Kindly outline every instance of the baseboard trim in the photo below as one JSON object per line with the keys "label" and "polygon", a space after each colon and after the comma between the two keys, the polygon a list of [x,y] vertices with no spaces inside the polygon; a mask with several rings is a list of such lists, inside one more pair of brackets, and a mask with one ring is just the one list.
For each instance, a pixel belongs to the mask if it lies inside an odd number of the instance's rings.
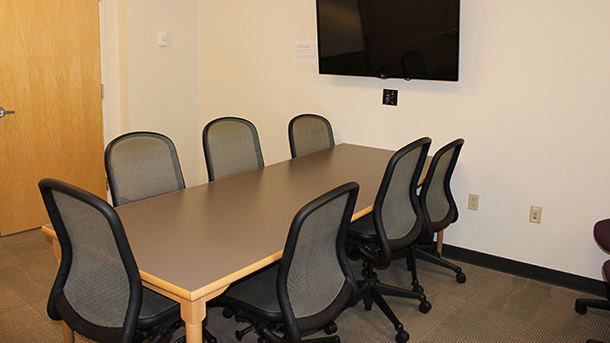
{"label": "baseboard trim", "polygon": [[605,297],[607,294],[607,288],[605,282],[564,272],[504,258],[447,244],[443,244],[443,256],[468,263],[487,268],[552,284]]}

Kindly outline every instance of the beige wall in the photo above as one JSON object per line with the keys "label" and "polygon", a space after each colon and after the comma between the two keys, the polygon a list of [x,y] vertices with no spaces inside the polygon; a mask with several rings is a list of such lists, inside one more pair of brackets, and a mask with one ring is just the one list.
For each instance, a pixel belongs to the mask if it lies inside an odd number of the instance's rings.
{"label": "beige wall", "polygon": [[[187,186],[197,185],[206,180],[205,169],[201,169],[203,160],[200,156],[202,152],[201,146],[198,101],[198,2],[189,0],[158,1],[138,0],[103,0],[101,7],[105,16],[102,37],[106,52],[104,73],[106,77],[106,93],[105,108],[107,141],[125,132],[143,130],[157,131],[169,136],[176,145]],[[167,46],[158,46],[158,31],[166,31],[169,39]]]}
{"label": "beige wall", "polygon": [[[200,130],[210,119],[225,115],[243,116],[253,121],[258,127],[267,165],[289,158],[286,128],[291,116],[311,111],[330,118],[338,141],[396,149],[422,136],[431,136],[434,150],[458,136],[467,140],[452,183],[461,217],[447,232],[444,239],[451,244],[600,280],[600,266],[608,256],[597,247],[591,235],[593,223],[610,215],[607,196],[610,185],[610,147],[606,132],[610,124],[610,46],[606,43],[610,33],[610,3],[603,0],[568,1],[522,0],[462,0],[460,79],[459,83],[391,80],[318,75],[316,68],[295,67],[295,40],[315,40],[315,1],[217,1],[203,0],[159,1],[130,0],[127,9],[127,33],[129,44],[129,107],[130,129],[153,129],[167,134],[176,140],[189,185],[207,180],[200,145]],[[175,44],[186,44],[173,50],[156,47],[154,36],[163,25],[170,34],[177,33]],[[381,106],[381,97],[383,88],[398,89],[398,107]],[[543,206],[542,224],[528,223],[529,205]],[[469,192],[481,194],[478,212],[465,209]],[[167,75],[177,76],[180,82],[169,82],[166,77],[151,77],[157,68],[167,68]],[[172,108],[179,109],[173,119],[166,117]]]}

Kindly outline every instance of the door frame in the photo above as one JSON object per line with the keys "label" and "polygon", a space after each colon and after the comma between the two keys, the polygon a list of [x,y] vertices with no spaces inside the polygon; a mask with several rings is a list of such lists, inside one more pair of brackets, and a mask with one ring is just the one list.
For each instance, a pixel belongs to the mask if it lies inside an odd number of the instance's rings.
{"label": "door frame", "polygon": [[101,76],[103,87],[103,96],[102,105],[104,132],[104,143],[106,144],[115,137],[130,131],[129,122],[129,107],[127,49],[127,19],[126,0],[99,0],[100,32],[100,48]]}

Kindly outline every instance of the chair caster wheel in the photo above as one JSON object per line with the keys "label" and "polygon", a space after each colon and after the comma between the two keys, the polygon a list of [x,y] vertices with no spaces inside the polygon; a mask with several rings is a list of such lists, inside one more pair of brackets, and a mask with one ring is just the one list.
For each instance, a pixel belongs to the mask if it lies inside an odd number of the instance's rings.
{"label": "chair caster wheel", "polygon": [[397,335],[395,337],[397,343],[407,343],[410,338],[409,333],[403,330],[401,331],[399,331]]}
{"label": "chair caster wheel", "polygon": [[412,291],[417,293],[422,294],[424,293],[424,290],[422,286],[418,285],[417,285],[413,287]]}
{"label": "chair caster wheel", "polygon": [[328,322],[324,327],[324,331],[327,335],[331,335],[337,332],[338,328],[335,322]]}
{"label": "chair caster wheel", "polygon": [[264,339],[264,338],[259,336],[257,340],[257,343],[268,343],[268,340]]}
{"label": "chair caster wheel", "polygon": [[460,272],[456,274],[456,281],[459,283],[465,283],[466,281],[466,277],[464,273]]}
{"label": "chair caster wheel", "polygon": [[228,308],[224,308],[222,312],[223,317],[227,318],[228,319],[232,318],[234,314],[233,310],[232,310]]}
{"label": "chair caster wheel", "polygon": [[422,302],[421,302],[419,306],[419,309],[421,313],[426,313],[430,311],[432,306],[430,302],[426,301]]}
{"label": "chair caster wheel", "polygon": [[372,307],[372,306],[374,302],[371,298],[367,297],[366,296],[363,302],[365,311],[371,311]]}
{"label": "chair caster wheel", "polygon": [[578,302],[576,302],[575,307],[575,311],[580,314],[583,315],[587,312],[587,307],[585,306],[580,305]]}

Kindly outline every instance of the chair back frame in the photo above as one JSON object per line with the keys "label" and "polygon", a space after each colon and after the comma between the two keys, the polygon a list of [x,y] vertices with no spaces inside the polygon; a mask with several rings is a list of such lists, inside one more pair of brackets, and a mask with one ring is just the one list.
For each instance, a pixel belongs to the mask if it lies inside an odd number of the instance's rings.
{"label": "chair back frame", "polygon": [[[105,167],[113,205],[118,206],[185,188],[185,183],[176,148],[170,138],[160,133],[144,131],[137,131],[124,134],[113,139],[107,146],[105,150]],[[150,144],[145,146],[135,147],[135,150],[127,151],[137,143],[142,143],[145,138],[164,148],[156,152],[156,158],[151,158],[151,150],[143,151],[142,147],[151,148]],[[158,161],[162,161],[166,168],[171,168],[165,170],[161,173],[153,167],[158,166]],[[129,162],[116,160],[129,155]],[[138,194],[131,194],[127,197],[128,189]]]}
{"label": "chair back frame", "polygon": [[[225,177],[231,176],[252,169],[264,167],[264,160],[257,130],[253,123],[246,119],[235,117],[220,117],[209,122],[204,128],[202,134],[202,142],[208,175],[208,180],[211,181]],[[234,170],[222,170],[214,163],[227,163],[226,159],[234,159],[234,154],[229,153],[222,156],[214,151],[213,145],[216,144],[213,130],[216,125],[230,122],[236,124],[240,124],[249,129],[250,137],[239,137],[245,140],[251,140],[255,163],[250,163],[245,167],[235,167]],[[228,139],[234,137],[223,137],[223,139],[227,139],[226,143],[230,143]],[[228,144],[222,144],[226,146]]]}
{"label": "chair back frame", "polygon": [[[292,159],[293,158],[325,148],[331,147],[335,145],[334,136],[331,124],[327,119],[319,115],[313,114],[301,114],[291,119],[288,126],[289,142]],[[314,123],[321,124],[325,127],[325,132],[316,132],[314,140],[324,135],[324,140],[314,142],[311,146],[303,147],[304,143],[299,142],[299,137],[302,132],[299,128],[299,123]],[[305,130],[309,129],[313,130],[312,126],[305,129]]]}
{"label": "chair back frame", "polygon": [[[358,287],[346,257],[345,248],[345,243],[359,188],[358,183],[351,182],[338,187],[319,197],[306,205],[295,215],[290,228],[281,260],[279,264],[277,276],[277,287],[278,299],[286,327],[285,333],[288,342],[301,342],[301,333],[322,325],[330,321],[343,310],[357,291]],[[293,310],[293,306],[290,299],[288,281],[299,238],[304,222],[318,209],[346,195],[347,198],[337,232],[335,242],[337,258],[345,279],[343,286],[339,294],[328,307],[321,312],[306,318],[297,318]]]}
{"label": "chair back frame", "polygon": [[[377,265],[384,266],[389,265],[393,251],[391,245],[403,245],[402,242],[408,240],[404,245],[410,245],[409,241],[414,241],[420,234],[424,218],[419,202],[417,194],[418,182],[423,169],[431,142],[430,137],[423,137],[407,145],[400,149],[390,158],[382,179],[381,184],[375,199],[372,214],[372,218],[375,231],[375,236],[370,237],[350,231],[350,235],[361,241],[375,242],[379,249],[376,253],[358,244],[359,253],[367,260]],[[412,172],[408,181],[408,194],[410,205],[415,216],[415,220],[410,230],[405,236],[395,239],[391,242],[386,232],[386,227],[383,213],[386,200],[392,201],[388,198],[389,192],[393,186],[392,182],[396,179],[395,174],[397,168],[404,158],[412,154],[417,154],[417,159]]]}
{"label": "chair back frame", "polygon": [[[113,207],[105,201],[90,193],[61,181],[47,178],[39,181],[39,187],[46,208],[61,247],[61,259],[59,269],[50,294],[47,309],[48,316],[55,320],[63,320],[72,328],[78,328],[78,332],[89,338],[102,342],[132,342],[135,335],[138,317],[142,302],[143,291],[139,272],[121,222]],[[70,274],[73,257],[72,240],[64,224],[64,220],[55,198],[59,192],[91,207],[105,218],[109,225],[121,259],[120,263],[124,266],[129,284],[129,300],[122,327],[115,327],[111,328],[99,326],[84,319],[72,307],[66,299],[63,289]]]}
{"label": "chair back frame", "polygon": [[[432,242],[434,233],[443,230],[452,223],[456,222],[458,218],[458,209],[451,191],[450,182],[457,163],[458,158],[464,143],[464,139],[458,138],[439,149],[432,158],[427,174],[421,188],[419,196],[421,206],[426,222],[426,226],[417,242],[424,244],[428,244]],[[438,194],[442,189],[444,196],[442,200],[442,204],[435,203],[429,200],[429,196],[432,196],[432,191],[435,187]]]}

